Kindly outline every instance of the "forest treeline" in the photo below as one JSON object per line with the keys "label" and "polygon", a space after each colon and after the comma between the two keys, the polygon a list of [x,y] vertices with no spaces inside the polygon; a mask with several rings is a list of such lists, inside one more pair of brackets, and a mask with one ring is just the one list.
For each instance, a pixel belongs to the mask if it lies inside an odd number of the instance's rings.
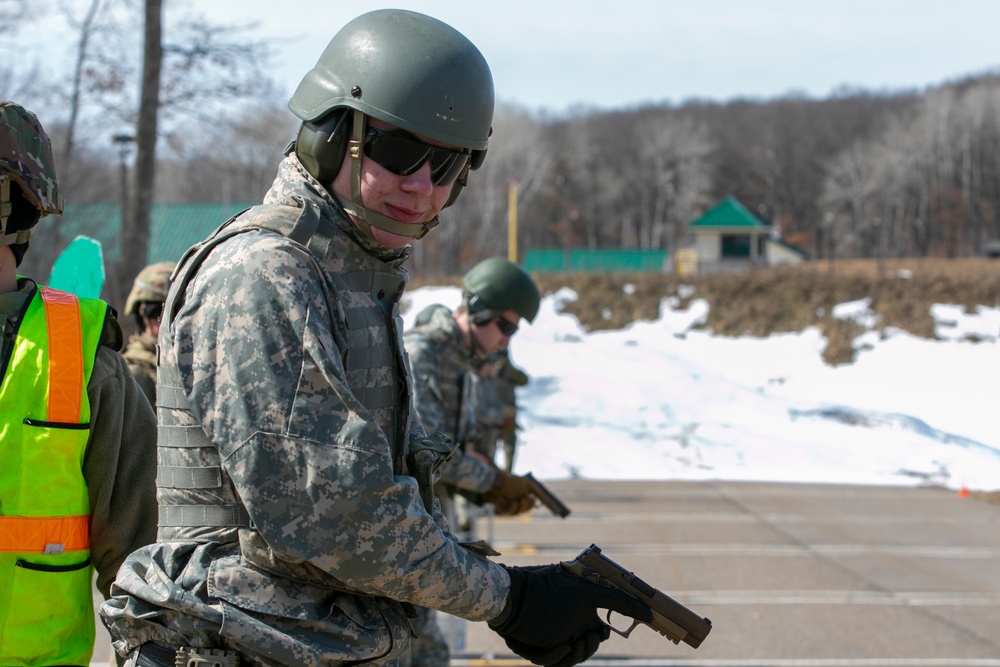
{"label": "forest treeline", "polygon": [[[445,223],[419,245],[413,269],[421,275],[457,275],[483,256],[506,252],[510,184],[517,182],[518,242],[520,253],[531,248],[680,248],[688,241],[686,225],[725,196],[734,196],[778,230],[784,240],[819,258],[963,257],[976,255],[986,240],[1000,237],[1000,75],[981,75],[920,92],[877,93],[846,89],[824,100],[790,96],[766,101],[692,102],[676,106],[653,106],[608,112],[580,110],[569,116],[551,117],[512,107],[498,108],[488,158],[454,207],[441,214]],[[258,201],[272,180],[281,152],[295,133],[295,118],[278,104],[189,134],[159,161],[156,185],[156,201]],[[119,200],[117,155],[104,146],[80,153],[66,198],[71,202]]]}
{"label": "forest treeline", "polygon": [[520,247],[624,247],[677,249],[688,241],[687,224],[729,194],[775,226],[785,241],[806,250],[813,258],[959,257],[976,255],[985,240],[1000,237],[1000,77],[983,75],[920,92],[882,94],[846,89],[824,100],[790,96],[768,101],[701,102],[580,115],[548,122],[508,111],[500,115],[484,172],[456,207],[462,222],[441,233],[440,265],[484,248],[504,247],[506,201],[503,190],[506,181],[519,180]]}
{"label": "forest treeline", "polygon": [[[497,111],[487,159],[453,207],[442,213],[443,224],[418,245],[411,265],[416,276],[456,276],[484,256],[507,253],[510,188],[516,182],[519,257],[531,248],[664,248],[672,253],[689,242],[687,224],[725,197],[732,195],[770,224],[783,240],[819,259],[975,256],[987,240],[1000,238],[1000,69],[920,90],[884,92],[845,88],[822,100],[791,94],[775,99],[652,105],[608,111],[582,108],[560,114],[501,105]],[[138,58],[139,25],[158,24],[162,0],[129,3],[89,0],[73,4],[90,10],[70,21],[80,38],[73,71],[66,81],[48,80],[48,71],[0,63],[0,97],[15,99],[38,111],[57,149],[60,180],[67,202],[131,202],[132,218],[148,216],[148,202],[260,201],[298,124],[263,74],[268,44],[250,41],[240,26],[215,25],[175,9],[157,58]],[[135,98],[143,63],[162,61],[156,119],[142,130]],[[3,26],[30,28],[29,18],[47,3],[7,0],[16,9]],[[46,276],[58,243],[32,256]],[[155,144],[155,178],[136,178],[140,167],[149,176],[150,143]]]}

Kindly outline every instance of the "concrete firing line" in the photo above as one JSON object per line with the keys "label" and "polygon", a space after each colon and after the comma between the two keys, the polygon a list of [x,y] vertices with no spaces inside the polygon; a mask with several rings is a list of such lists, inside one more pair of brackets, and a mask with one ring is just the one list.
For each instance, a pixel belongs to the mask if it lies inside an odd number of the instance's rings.
{"label": "concrete firing line", "polygon": [[[1000,667],[1000,659],[984,658],[900,658],[764,659],[621,658],[605,659],[594,657],[586,662],[587,667]],[[469,658],[453,657],[450,663],[451,667],[533,667],[529,661],[517,659],[497,659],[486,657]]]}
{"label": "concrete firing line", "polygon": [[985,593],[962,591],[931,592],[913,591],[885,592],[856,590],[715,590],[711,591],[684,591],[684,604],[699,605],[744,605],[748,604],[791,605],[811,604],[822,605],[873,605],[918,607],[955,606],[1000,607],[1000,593]]}
{"label": "concrete firing line", "polygon": [[[779,524],[796,524],[815,523],[816,518],[785,514],[761,514],[754,516],[738,513],[631,513],[575,512],[564,520],[554,517],[528,515],[525,519],[511,519],[533,524],[559,522],[564,525],[577,523],[591,525],[596,521],[618,524],[630,524],[659,522],[670,523],[723,523],[746,524],[758,523],[762,519]],[[973,524],[996,525],[996,521],[986,516],[972,516],[964,518],[946,517],[924,517],[902,518],[891,516],[865,515],[836,515],[823,517],[823,524],[888,525],[910,524],[923,525],[933,524],[944,525],[958,525]]]}
{"label": "concrete firing line", "polygon": [[[814,557],[818,555],[848,557],[894,556],[916,558],[978,560],[991,560],[1000,558],[1000,548],[980,547],[893,545],[848,544],[808,545],[744,544],[731,543],[727,544],[677,544],[673,545],[653,544],[615,544],[613,552],[639,555],[666,555],[700,557],[723,556],[756,557]],[[492,545],[506,555],[532,555],[550,552],[563,552],[572,547],[557,545],[534,545],[497,540]]]}

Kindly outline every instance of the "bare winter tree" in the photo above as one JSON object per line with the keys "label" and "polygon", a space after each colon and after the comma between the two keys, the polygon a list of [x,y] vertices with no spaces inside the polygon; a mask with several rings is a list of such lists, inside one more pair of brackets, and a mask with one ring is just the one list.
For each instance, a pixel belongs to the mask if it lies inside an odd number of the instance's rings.
{"label": "bare winter tree", "polygon": [[35,0],[31,5],[25,0],[0,0],[0,34],[6,45],[15,55],[14,59],[0,58],[0,99],[14,100],[34,111],[39,110],[39,103],[44,97],[39,91],[40,86],[46,79],[40,61],[24,57],[21,51],[18,37],[30,40],[26,33],[33,20],[43,13],[46,8],[41,0]]}
{"label": "bare winter tree", "polygon": [[543,142],[543,128],[523,110],[501,107],[495,116],[487,159],[482,168],[470,174],[470,185],[452,209],[446,210],[442,218],[445,222],[440,230],[442,248],[448,249],[439,260],[447,273],[460,272],[487,255],[507,255],[509,196],[510,186],[516,182],[519,219],[523,219],[523,213],[530,209],[543,181],[552,170],[552,155]]}
{"label": "bare winter tree", "polygon": [[[88,61],[90,42],[97,28],[96,22],[101,6],[102,0],[91,0],[81,21],[76,21],[72,14],[67,10],[66,15],[71,25],[79,35],[69,97],[69,118],[66,124],[59,161],[64,167],[64,181],[72,178],[75,171],[73,165],[76,129],[80,110],[81,100],[84,93],[84,71]],[[63,183],[67,190],[72,190],[71,183]]]}
{"label": "bare winter tree", "polygon": [[605,244],[615,245],[620,236],[624,212],[619,208],[628,187],[635,146],[626,142],[624,119],[618,115],[595,115],[571,120],[557,128],[556,143],[559,168],[556,187],[562,209],[557,246],[568,249],[574,247],[598,248]]}
{"label": "bare winter tree", "polygon": [[713,170],[711,155],[715,148],[706,126],[687,116],[670,115],[662,118],[646,118],[635,125],[637,143],[635,179],[632,184],[636,191],[634,219],[638,221],[635,246],[643,248],[676,247],[683,240],[687,222],[694,218],[696,209],[706,207],[713,182]]}
{"label": "bare winter tree", "polygon": [[163,56],[162,33],[162,0],[145,0],[143,64],[136,138],[137,148],[132,190],[129,197],[127,213],[122,221],[122,258],[118,283],[123,289],[146,264],[150,220],[154,194],[156,163],[161,75]]}
{"label": "bare winter tree", "polygon": [[830,164],[821,201],[828,212],[833,216],[837,231],[837,254],[844,256],[866,256],[867,250],[864,235],[869,226],[873,195],[877,187],[874,177],[876,158],[875,152],[868,144],[857,142],[833,158]]}
{"label": "bare winter tree", "polygon": [[159,165],[157,184],[157,197],[159,201],[195,202],[213,201],[230,202],[259,202],[273,181],[284,150],[297,131],[300,121],[282,104],[273,103],[222,115],[219,121],[201,128],[198,135],[190,136],[183,149],[174,151],[172,157]]}
{"label": "bare winter tree", "polygon": [[1000,141],[997,112],[1000,107],[1000,86],[993,77],[964,86],[943,87],[927,94],[913,110],[891,115],[877,141],[857,142],[830,162],[821,205],[840,222],[838,238],[843,255],[876,257],[937,255],[954,256],[970,255],[997,230],[997,196],[1000,183]]}
{"label": "bare winter tree", "polygon": [[[215,25],[195,14],[175,16],[165,12],[163,0],[144,0],[141,18],[134,13],[134,3],[117,0],[106,0],[95,20],[100,22],[102,38],[86,56],[87,65],[81,68],[88,108],[103,119],[102,126],[107,133],[109,119],[118,119],[118,134],[135,139],[135,165],[131,175],[127,211],[123,218],[122,263],[115,277],[124,286],[145,262],[149,220],[154,199],[159,139],[166,137],[168,149],[183,149],[190,136],[200,136],[188,128],[205,124],[248,98],[265,98],[272,90],[262,68],[270,56],[268,43],[248,38],[247,33],[252,26]],[[138,46],[130,38],[140,25],[143,42]],[[141,45],[141,60],[129,54]],[[187,8],[171,5],[178,13]]]}

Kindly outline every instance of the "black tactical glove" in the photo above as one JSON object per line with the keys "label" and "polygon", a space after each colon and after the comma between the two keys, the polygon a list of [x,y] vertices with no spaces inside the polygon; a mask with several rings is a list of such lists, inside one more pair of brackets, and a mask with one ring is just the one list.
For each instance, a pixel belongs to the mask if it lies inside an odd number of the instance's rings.
{"label": "black tactical glove", "polygon": [[530,567],[506,567],[511,579],[510,597],[503,613],[488,624],[515,654],[543,667],[571,667],[590,658],[596,651],[599,644],[610,636],[610,628],[598,615],[597,608],[608,609],[647,622],[652,619],[652,612],[644,605],[618,589],[568,572],[557,564]]}

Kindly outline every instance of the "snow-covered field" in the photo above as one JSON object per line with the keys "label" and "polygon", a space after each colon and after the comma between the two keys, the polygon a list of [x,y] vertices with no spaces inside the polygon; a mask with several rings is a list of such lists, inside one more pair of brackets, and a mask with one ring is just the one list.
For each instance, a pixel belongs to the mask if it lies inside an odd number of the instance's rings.
{"label": "snow-covered field", "polygon": [[[941,341],[922,340],[901,331],[865,334],[855,342],[861,351],[854,364],[830,368],[819,357],[826,341],[815,328],[765,338],[721,338],[690,328],[706,315],[707,303],[695,299],[687,310],[677,311],[665,300],[658,321],[635,323],[624,330],[586,333],[574,316],[563,314],[561,305],[577,296],[569,289],[545,297],[534,325],[523,324],[511,346],[511,358],[531,376],[531,383],[518,390],[520,434],[515,472],[532,472],[542,480],[579,476],[595,479],[712,479],[910,485],[929,484],[987,490],[1000,489],[1000,309],[983,308],[971,315],[945,303],[932,308]],[[461,292],[453,287],[424,287],[408,293],[404,323],[408,328],[416,312],[434,302],[457,308]],[[864,301],[838,305],[834,314],[864,323],[872,317]],[[966,334],[976,334],[983,342],[968,342]]]}

